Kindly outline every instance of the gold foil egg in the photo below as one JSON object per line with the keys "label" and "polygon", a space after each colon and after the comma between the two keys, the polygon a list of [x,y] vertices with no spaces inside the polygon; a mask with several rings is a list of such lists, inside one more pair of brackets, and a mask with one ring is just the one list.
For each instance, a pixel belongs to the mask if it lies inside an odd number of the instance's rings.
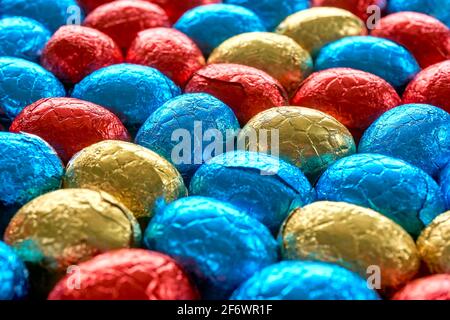
{"label": "gold foil egg", "polygon": [[280,231],[280,240],[282,244],[282,257],[291,260],[317,260],[327,262],[336,263],[358,273],[365,278],[374,275],[372,284],[376,286],[376,277],[378,272],[380,289],[384,291],[394,290],[403,286],[417,274],[420,264],[419,256],[414,242],[407,232],[391,220],[373,210],[345,203],[331,202],[317,202],[293,211],[286,220]]}
{"label": "gold foil egg", "polygon": [[84,149],[72,158],[67,167],[64,182],[64,188],[83,188],[106,191],[115,197],[131,210],[136,218],[145,226],[151,216],[156,202],[161,199],[168,203],[187,194],[182,177],[172,164],[157,154],[150,150],[135,144],[119,141],[103,141]]}
{"label": "gold foil egg", "polygon": [[238,144],[239,148],[252,151],[268,153],[280,157],[302,169],[311,182],[315,182],[320,175],[324,171],[333,163],[341,158],[354,154],[356,150],[354,139],[348,129],[331,116],[317,110],[301,107],[290,106],[272,108],[262,112],[251,119],[241,131],[238,137]]}
{"label": "gold foil egg", "polygon": [[421,257],[431,273],[450,273],[450,211],[437,216],[428,227],[423,230],[417,241],[417,246]]}
{"label": "gold foil egg", "polygon": [[313,62],[309,52],[304,49],[289,37],[273,33],[263,32],[253,32],[238,35],[227,40],[214,50],[209,58],[208,63],[232,63],[250,66],[264,71],[276,79],[282,84],[289,94],[293,94],[303,80],[312,72]]}
{"label": "gold foil egg", "polygon": [[300,11],[289,16],[279,25],[276,31],[277,33],[288,36],[294,39],[298,44],[311,53],[311,55],[315,55],[324,45],[344,37],[363,35],[367,34],[367,30],[362,20],[350,12],[342,9],[330,7],[318,7]]}

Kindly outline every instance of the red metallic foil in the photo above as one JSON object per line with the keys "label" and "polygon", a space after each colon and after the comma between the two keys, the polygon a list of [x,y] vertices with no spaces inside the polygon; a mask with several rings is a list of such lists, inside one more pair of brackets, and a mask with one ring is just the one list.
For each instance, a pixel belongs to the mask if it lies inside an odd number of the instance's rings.
{"label": "red metallic foil", "polygon": [[424,14],[412,12],[402,12],[389,15],[381,19],[376,29],[372,31],[372,35],[378,37],[387,38],[404,46],[413,54],[423,69],[424,68],[445,60],[450,59],[450,29],[438,20],[430,16]]}
{"label": "red metallic foil", "polygon": [[169,16],[170,20],[174,23],[187,11],[195,7],[203,5],[222,3],[222,0],[145,0],[157,4],[163,8]]}
{"label": "red metallic foil", "polygon": [[47,69],[53,73],[61,80],[66,83],[73,84],[78,82],[94,71],[107,66],[123,62],[123,57],[120,49],[117,45],[110,37],[99,31],[91,28],[81,26],[71,25],[61,27],[51,38],[44,49],[41,59],[41,64]]}
{"label": "red metallic foil", "polygon": [[449,60],[431,66],[419,73],[413,81],[409,85],[404,93],[403,98],[403,103],[424,103],[433,105],[441,108],[450,113],[450,60]]}
{"label": "red metallic foil", "polygon": [[79,4],[84,10],[84,11],[88,13],[92,11],[96,8],[106,3],[112,2],[114,0],[77,0],[77,1]]}
{"label": "red metallic foil", "polygon": [[186,83],[196,71],[202,68],[205,64],[205,60],[201,51],[193,41],[184,34],[175,29],[165,28],[154,28],[140,32],[128,51],[126,61],[130,63],[145,65],[155,68],[162,72],[180,86],[184,87]]}
{"label": "red metallic foil", "polygon": [[357,70],[346,68],[336,68],[317,72],[313,74],[305,80],[293,98],[290,104],[299,106],[313,108],[331,115],[347,127],[352,133],[357,141],[363,133],[377,118],[390,109],[400,105],[401,100],[393,87],[384,80],[372,74]]}
{"label": "red metallic foil", "polygon": [[198,293],[183,270],[169,257],[160,253],[139,249],[124,249],[106,253],[98,256],[73,268],[73,272],[58,283],[49,295],[48,300],[193,300],[198,299]]}
{"label": "red metallic foil", "polygon": [[371,6],[375,5],[379,7],[381,11],[384,10],[386,6],[386,0],[312,0],[312,6],[336,7],[344,9],[351,12],[360,18],[364,21],[366,21],[368,17],[374,13],[373,11],[369,10]]}
{"label": "red metallic foil", "polygon": [[234,112],[242,125],[246,124],[251,118],[260,112],[278,106],[287,105],[288,101],[287,94],[281,84],[276,80],[264,72],[254,68],[235,64],[211,64],[196,72],[186,86],[185,91],[186,93],[202,92],[210,94],[221,100],[229,106]]}
{"label": "red metallic foil", "polygon": [[415,280],[410,283],[405,287],[394,295],[393,300],[450,300],[450,274],[438,274]]}
{"label": "red metallic foil", "polygon": [[125,127],[115,115],[106,109],[102,107],[92,103],[72,98],[50,98],[48,99],[42,99],[26,107],[15,119],[10,128],[10,132],[27,132],[41,137],[54,147],[61,159],[66,163],[70,160],[73,155],[84,148],[101,141],[106,140],[118,140],[129,141],[130,137]]}
{"label": "red metallic foil", "polygon": [[123,50],[127,50],[139,32],[146,29],[158,27],[170,27],[171,24],[168,17],[163,9],[155,4],[144,1],[120,0],[122,1],[116,1],[100,6],[89,14],[84,21],[84,25],[98,30],[110,36]]}

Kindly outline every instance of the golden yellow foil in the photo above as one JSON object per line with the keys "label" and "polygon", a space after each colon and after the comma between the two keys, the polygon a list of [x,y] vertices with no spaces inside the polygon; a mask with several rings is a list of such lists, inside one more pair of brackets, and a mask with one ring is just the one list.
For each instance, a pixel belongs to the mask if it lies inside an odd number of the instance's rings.
{"label": "golden yellow foil", "polygon": [[437,216],[428,227],[423,230],[417,241],[417,246],[422,259],[425,263],[431,273],[450,273],[450,211]]}
{"label": "golden yellow foil", "polygon": [[[281,158],[299,167],[311,181],[315,182],[322,172],[337,160],[355,153],[356,147],[352,136],[348,129],[331,116],[317,110],[301,107],[289,106],[287,107],[278,107],[267,110],[253,117],[241,131],[238,138],[238,144],[240,148],[252,151],[263,152],[276,155],[276,149],[279,149],[279,154]],[[250,138],[256,134],[256,141]],[[274,135],[278,133],[278,139]],[[267,132],[267,140],[265,135]]]}
{"label": "golden yellow foil", "polygon": [[[376,275],[377,269],[381,272],[381,290],[400,288],[415,276],[419,270],[420,260],[414,241],[402,228],[391,220],[373,210],[345,203],[329,202],[317,202],[303,208],[294,210],[287,219],[281,229],[280,234],[282,245],[282,254],[285,259],[315,260],[336,263],[358,273],[365,278],[372,275]],[[376,285],[376,280],[369,282]]]}
{"label": "golden yellow foil", "polygon": [[164,200],[168,203],[187,194],[182,177],[172,164],[154,152],[141,146],[121,141],[103,141],[82,150],[68,164],[64,181],[64,188],[83,188],[106,191],[115,197],[130,209],[141,223],[145,224],[152,215],[156,200]]}
{"label": "golden yellow foil", "polygon": [[235,63],[250,66],[264,71],[279,81],[291,96],[296,90],[302,81],[312,72],[313,62],[309,52],[304,49],[293,40],[291,38],[273,33],[263,32],[253,32],[238,35],[227,40],[214,50],[209,58],[208,63]]}
{"label": "golden yellow foil", "polygon": [[314,55],[325,45],[341,38],[351,36],[366,35],[367,31],[363,21],[348,11],[342,9],[329,7],[318,7],[301,11],[287,17],[278,27],[276,31],[277,33],[291,37],[300,45]]}

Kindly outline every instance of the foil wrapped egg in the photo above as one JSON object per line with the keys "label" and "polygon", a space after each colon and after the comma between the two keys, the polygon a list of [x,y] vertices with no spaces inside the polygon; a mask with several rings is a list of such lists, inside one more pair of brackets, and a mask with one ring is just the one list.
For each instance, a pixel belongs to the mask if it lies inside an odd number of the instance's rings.
{"label": "foil wrapped egg", "polygon": [[335,263],[356,272],[364,278],[373,277],[372,285],[383,292],[400,289],[417,274],[420,266],[420,259],[413,239],[398,225],[391,220],[372,210],[346,203],[332,202],[316,202],[303,208],[294,210],[286,220],[280,231],[280,240],[283,259],[292,260],[314,260]]}
{"label": "foil wrapped egg", "polygon": [[449,27],[450,27],[450,2],[447,0],[430,1],[428,0],[417,0],[413,1],[407,0],[389,0],[387,8],[389,12],[394,13],[398,12],[407,11],[419,12],[435,17],[441,21]]}
{"label": "foil wrapped egg", "polygon": [[450,114],[441,109],[430,105],[420,104],[410,104],[400,106],[388,111],[372,124],[364,134],[359,145],[359,153],[378,153],[401,159],[424,170],[435,179],[441,170],[450,162]]}
{"label": "foil wrapped egg", "polygon": [[439,274],[437,275],[433,275],[422,278],[417,279],[413,281],[408,284],[394,295],[393,300],[429,300],[427,301],[436,300],[450,300],[450,274]]}
{"label": "foil wrapped egg", "polygon": [[450,162],[447,166],[440,174],[439,180],[446,203],[447,209],[449,209],[450,211]]}
{"label": "foil wrapped egg", "polygon": [[250,66],[264,71],[279,81],[287,91],[288,93],[293,94],[303,80],[312,72],[313,62],[309,53],[290,38],[285,36],[264,32],[253,32],[238,35],[227,40],[214,50],[208,60],[208,63],[232,63]]}
{"label": "foil wrapped egg", "polygon": [[312,0],[312,6],[335,7],[347,10],[351,12],[360,18],[364,21],[368,20],[371,15],[375,13],[373,9],[374,6],[378,7],[380,14],[386,7],[386,0]]}
{"label": "foil wrapped egg", "polygon": [[428,270],[432,273],[450,273],[450,212],[446,212],[446,213],[439,215],[421,234],[417,241],[417,245],[420,255]]}
{"label": "foil wrapped egg", "polygon": [[322,47],[327,44],[334,41],[345,37],[363,35],[367,34],[364,22],[350,12],[342,9],[329,7],[318,7],[301,11],[288,16],[277,28],[276,32],[280,34],[288,36],[292,38],[302,47],[311,53],[314,57]]}
{"label": "foil wrapped egg", "polygon": [[20,300],[25,298],[28,293],[28,272],[24,264],[13,250],[13,249],[0,240],[0,300]]}
{"label": "foil wrapped egg", "polygon": [[266,153],[277,156],[300,168],[312,183],[333,163],[337,160],[355,153],[356,149],[355,143],[351,134],[344,126],[331,116],[316,110],[299,107],[280,107],[270,109],[260,113],[251,119],[238,135],[238,145],[241,149]]}
{"label": "foil wrapped egg", "polygon": [[367,287],[367,282],[357,274],[338,265],[320,262],[304,261],[284,261],[265,268],[254,275],[237,289],[232,295],[231,300],[379,300],[377,292]]}
{"label": "foil wrapped egg", "polygon": [[[192,300],[198,298],[197,290],[181,267],[171,258],[163,254],[141,249],[121,249],[104,253],[78,265],[73,273],[60,280],[48,296],[48,300]],[[78,282],[79,286],[73,286]]]}
{"label": "foil wrapped egg", "polygon": [[277,258],[277,249],[276,242],[267,228],[255,219],[242,212],[232,205],[208,198],[200,197],[187,197],[174,202],[157,213],[150,223],[145,233],[144,241],[147,248],[167,254],[176,260],[194,279],[204,299],[226,299],[243,282],[259,270],[276,262]]}
{"label": "foil wrapped egg", "polygon": [[155,153],[143,147],[131,143],[120,141],[102,141],[84,149],[73,157],[67,166],[64,181],[64,188],[84,188],[108,192],[129,208],[140,222],[145,225],[153,214],[153,210],[157,201],[170,202],[187,194],[181,175],[168,161]]}

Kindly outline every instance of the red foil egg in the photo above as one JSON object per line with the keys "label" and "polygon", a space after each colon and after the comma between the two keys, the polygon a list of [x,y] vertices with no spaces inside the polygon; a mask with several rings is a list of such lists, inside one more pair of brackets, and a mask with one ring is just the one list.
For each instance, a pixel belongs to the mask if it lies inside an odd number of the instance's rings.
{"label": "red foil egg", "polygon": [[183,270],[169,257],[160,253],[139,249],[123,249],[102,254],[73,268],[72,273],[61,280],[54,288],[47,299],[51,300],[191,300],[198,299],[198,293]]}
{"label": "red foil egg", "polygon": [[88,13],[92,11],[96,8],[106,3],[108,3],[113,1],[115,0],[77,0],[77,1],[84,11]]}
{"label": "red foil egg", "polygon": [[65,163],[69,161],[73,155],[84,148],[101,141],[106,140],[118,140],[129,141],[130,137],[125,127],[115,115],[106,109],[102,107],[92,103],[72,98],[49,98],[47,99],[42,99],[26,107],[15,119],[10,128],[10,132],[27,132],[41,137],[54,147],[60,157]]}
{"label": "red foil egg", "polygon": [[127,50],[139,32],[146,29],[158,27],[170,27],[170,22],[168,17],[163,9],[155,4],[143,1],[122,0],[104,4],[93,11],[85,18],[84,25],[98,30],[110,36],[123,50]]}
{"label": "red foil egg", "polygon": [[413,81],[409,85],[403,95],[403,101],[405,104],[410,103],[421,103],[430,104],[441,108],[450,113],[450,60],[449,60],[431,66],[419,73]]}
{"label": "red foil egg", "polygon": [[41,64],[47,69],[57,76],[61,80],[66,83],[73,84],[78,82],[94,71],[107,66],[123,62],[123,57],[120,49],[114,41],[107,35],[97,30],[82,26],[71,25],[61,27],[51,38],[44,49],[41,59]]}
{"label": "red foil egg", "polygon": [[376,5],[382,10],[384,10],[386,6],[386,0],[312,0],[312,6],[316,6],[335,7],[341,8],[351,12],[363,20],[366,21],[368,17],[375,12],[368,10],[370,6]]}
{"label": "red foil egg", "polygon": [[372,35],[378,37],[387,38],[404,46],[413,54],[423,69],[424,68],[445,60],[450,59],[450,29],[438,20],[430,16],[421,13],[411,12],[402,12],[389,15],[381,19],[376,29],[372,31]]}
{"label": "red foil egg", "polygon": [[222,0],[145,0],[151,2],[152,2],[162,7],[166,12],[172,22],[174,23],[187,11],[195,7],[203,5],[222,3]]}
{"label": "red foil egg", "polygon": [[394,295],[393,300],[450,300],[450,274],[438,274],[415,280],[410,283],[401,290]]}
{"label": "red foil egg", "polygon": [[291,104],[294,105],[316,109],[332,116],[346,126],[352,133],[357,141],[361,137],[363,133],[377,118],[390,109],[395,107],[401,104],[401,100],[393,87],[383,79],[367,72],[346,68],[334,68],[314,73],[306,79],[292,99]]}
{"label": "red foil egg", "polygon": [[253,116],[265,110],[278,106],[287,105],[288,101],[287,94],[281,84],[276,80],[264,72],[254,68],[235,64],[211,64],[196,72],[187,84],[184,91],[188,93],[202,92],[210,94],[227,104],[234,112],[242,125],[246,124]]}
{"label": "red foil egg", "polygon": [[126,61],[130,63],[145,65],[155,68],[162,72],[180,86],[184,87],[186,83],[196,71],[202,68],[205,64],[205,60],[201,51],[193,41],[184,34],[175,29],[167,28],[154,28],[140,32],[128,51]]}

